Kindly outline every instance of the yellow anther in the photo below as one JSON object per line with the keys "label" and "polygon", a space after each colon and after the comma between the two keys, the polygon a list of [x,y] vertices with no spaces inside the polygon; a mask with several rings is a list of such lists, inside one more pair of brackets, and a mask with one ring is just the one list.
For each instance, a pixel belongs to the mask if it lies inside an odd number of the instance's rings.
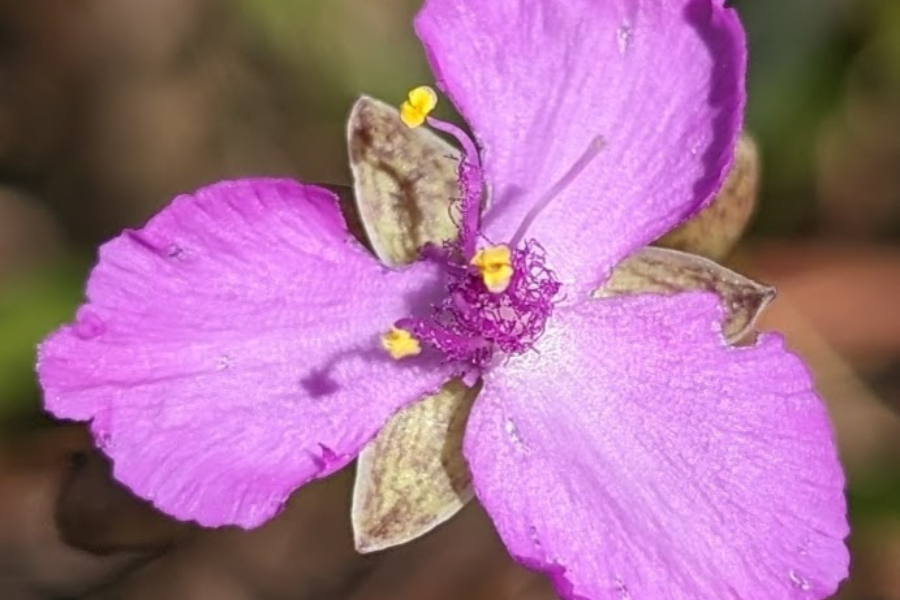
{"label": "yellow anther", "polygon": [[382,346],[392,358],[396,360],[420,354],[421,348],[418,340],[407,331],[393,326],[392,329],[381,337]]}
{"label": "yellow anther", "polygon": [[403,123],[410,128],[415,128],[420,126],[424,123],[426,118],[433,110],[436,107],[438,98],[436,93],[431,87],[425,86],[421,86],[409,91],[407,100],[403,102],[400,108],[400,116]]}
{"label": "yellow anther", "polygon": [[511,252],[509,247],[505,245],[485,247],[478,251],[470,263],[479,270],[486,287],[491,293],[503,293],[508,287],[514,272],[511,262]]}

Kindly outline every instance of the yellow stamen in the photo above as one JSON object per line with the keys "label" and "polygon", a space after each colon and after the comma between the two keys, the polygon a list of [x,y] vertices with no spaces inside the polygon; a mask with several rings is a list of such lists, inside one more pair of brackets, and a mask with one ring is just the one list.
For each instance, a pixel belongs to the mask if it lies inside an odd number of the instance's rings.
{"label": "yellow stamen", "polygon": [[436,93],[431,87],[425,86],[421,86],[409,91],[407,100],[403,102],[400,108],[400,114],[401,120],[408,128],[415,128],[420,126],[424,123],[426,118],[433,110],[436,106],[438,97]]}
{"label": "yellow stamen", "polygon": [[381,336],[382,347],[389,353],[392,358],[396,360],[420,354],[421,347],[418,341],[412,334],[405,330],[393,326],[390,331]]}
{"label": "yellow stamen", "polygon": [[514,272],[511,262],[511,251],[507,245],[498,245],[480,249],[471,260],[471,264],[479,270],[486,287],[491,293],[503,293],[508,287]]}

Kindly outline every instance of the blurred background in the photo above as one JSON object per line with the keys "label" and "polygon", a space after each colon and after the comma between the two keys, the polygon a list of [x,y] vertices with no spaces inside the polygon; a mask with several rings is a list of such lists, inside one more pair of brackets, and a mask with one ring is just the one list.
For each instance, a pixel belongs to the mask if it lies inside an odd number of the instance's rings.
{"label": "blurred background", "polygon": [[[473,506],[449,526],[405,548],[359,559],[351,552],[347,511],[350,475],[346,472],[296,495],[285,515],[257,532],[203,532],[165,520],[110,483],[103,460],[92,453],[79,427],[58,426],[41,415],[32,366],[35,343],[73,314],[98,243],[144,220],[178,193],[220,178],[266,174],[289,175],[314,181],[349,182],[343,123],[354,99],[362,91],[396,104],[411,86],[432,81],[409,24],[418,0],[0,0],[0,599],[311,598],[551,598],[542,582],[514,566],[505,556],[479,507]],[[900,3],[895,0],[735,0],[749,33],[751,57],[747,124],[759,142],[764,166],[760,204],[748,235],[727,262],[743,272],[778,288],[779,295],[762,326],[785,331],[790,344],[810,362],[833,415],[848,476],[852,521],[853,573],[838,597],[848,600],[900,600],[900,206]]]}

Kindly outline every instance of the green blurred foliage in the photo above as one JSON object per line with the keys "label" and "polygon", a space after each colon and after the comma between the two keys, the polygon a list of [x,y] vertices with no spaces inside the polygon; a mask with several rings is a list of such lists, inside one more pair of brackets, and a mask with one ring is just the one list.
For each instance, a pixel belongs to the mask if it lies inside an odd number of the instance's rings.
{"label": "green blurred foliage", "polygon": [[34,374],[35,348],[38,342],[54,327],[70,318],[82,295],[83,279],[86,272],[84,265],[62,264],[40,271],[20,276],[9,282],[0,292],[0,331],[2,335],[0,346],[0,431],[6,420],[18,415],[23,411],[31,411],[36,404],[37,390]]}
{"label": "green blurred foliage", "polygon": [[789,3],[778,0],[743,0],[735,3],[748,29],[750,50],[748,90],[747,127],[759,137],[764,161],[762,197],[782,200],[761,203],[757,220],[757,232],[783,234],[809,232],[815,219],[814,166],[816,148],[822,122],[837,109],[842,97],[848,70],[854,57],[873,34],[883,8],[891,4],[890,0],[795,0]]}
{"label": "green blurred foliage", "polygon": [[[326,2],[315,0],[231,0],[252,25],[256,26],[260,38],[267,41],[274,51],[294,63],[312,85],[324,92],[319,98],[325,108],[336,100],[349,100],[361,93],[387,98],[396,97],[398,90],[405,90],[430,77],[418,43],[409,31],[402,35],[404,27],[412,20],[418,2],[402,0],[363,3],[352,0],[333,0]],[[348,109],[345,102],[339,107],[342,114]]]}
{"label": "green blurred foliage", "polygon": [[900,474],[897,470],[895,465],[873,465],[871,471],[863,478],[852,485],[848,491],[848,501],[850,510],[854,523],[863,526],[877,523],[883,519],[896,517],[900,506]]}

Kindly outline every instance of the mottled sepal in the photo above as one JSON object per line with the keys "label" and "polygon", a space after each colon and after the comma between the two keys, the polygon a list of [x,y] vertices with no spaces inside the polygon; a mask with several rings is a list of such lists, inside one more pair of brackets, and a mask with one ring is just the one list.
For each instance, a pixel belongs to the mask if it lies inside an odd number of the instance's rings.
{"label": "mottled sepal", "polygon": [[[418,538],[454,515],[472,498],[470,479],[461,451],[464,423],[478,390],[451,381],[437,394],[425,398],[395,415],[359,456],[352,511],[355,545],[360,552],[375,552]],[[397,108],[364,96],[356,102],[348,121],[348,138],[351,168],[354,176],[355,208],[344,212],[360,222],[369,246],[388,265],[412,263],[425,243],[440,243],[457,237],[457,227],[451,214],[453,200],[459,196],[458,176],[459,152],[426,127],[411,129],[401,123]]]}
{"label": "mottled sepal", "polygon": [[722,332],[730,343],[737,342],[751,330],[758,316],[775,296],[775,289],[756,282],[703,257],[669,249],[648,247],[623,260],[616,268],[608,281],[594,293],[595,297],[604,298],[625,295],[650,293],[667,294],[704,290],[717,293],[726,311]]}
{"label": "mottled sepal", "polygon": [[369,97],[361,97],[354,106],[348,121],[348,137],[350,164],[354,179],[354,190],[359,214],[368,238],[376,254],[387,264],[396,265],[409,263],[416,258],[419,249],[427,242],[439,243],[456,237],[457,229],[452,214],[452,200],[459,196],[457,177],[459,152],[425,126],[411,129],[402,123],[396,108]]}
{"label": "mottled sepal", "polygon": [[352,520],[356,549],[364,553],[378,551],[416,539],[453,516],[472,498],[471,479],[461,450],[466,420],[480,386],[469,388],[458,381],[451,381],[435,395],[426,397],[397,414],[359,456],[352,508]]}
{"label": "mottled sepal", "polygon": [[656,245],[692,253],[716,260],[726,256],[741,237],[752,215],[756,204],[760,175],[760,162],[757,147],[750,134],[743,133],[739,139],[733,164],[725,183],[710,205],[694,217],[659,240]]}

